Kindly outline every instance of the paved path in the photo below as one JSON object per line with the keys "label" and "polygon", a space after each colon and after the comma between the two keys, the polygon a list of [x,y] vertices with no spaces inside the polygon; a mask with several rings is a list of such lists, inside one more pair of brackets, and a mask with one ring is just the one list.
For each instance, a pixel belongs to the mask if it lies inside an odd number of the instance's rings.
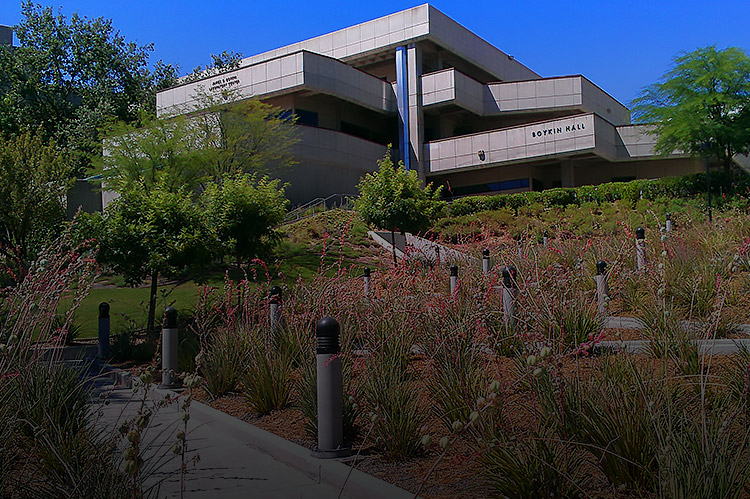
{"label": "paved path", "polygon": [[[341,462],[311,458],[310,450],[299,446],[203,404],[193,401],[191,405],[187,439],[191,457],[196,451],[201,458],[197,466],[189,465],[185,480],[186,498],[337,498],[350,468]],[[148,487],[160,484],[157,498],[172,498],[180,496],[179,459],[173,456],[172,448],[176,442],[176,432],[182,424],[182,413],[178,402],[157,410],[142,440],[150,442],[147,454],[153,458],[147,462],[159,463],[160,467],[147,482]],[[96,382],[96,393],[104,393],[109,403],[105,405],[97,394],[92,402],[100,412],[99,424],[107,431],[116,431],[122,421],[134,417],[140,406],[142,387],[136,395],[133,389],[114,387],[110,378],[103,378]],[[356,498],[410,498],[414,495],[356,470],[349,477],[341,497]],[[148,405],[161,400],[168,396],[175,397],[175,393],[153,387],[149,392]]]}

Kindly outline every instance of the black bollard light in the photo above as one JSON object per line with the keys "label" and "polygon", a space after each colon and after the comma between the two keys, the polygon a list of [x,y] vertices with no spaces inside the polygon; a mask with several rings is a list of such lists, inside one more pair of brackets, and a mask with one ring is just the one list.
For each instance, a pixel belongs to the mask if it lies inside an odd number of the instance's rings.
{"label": "black bollard light", "polygon": [[101,359],[105,359],[109,357],[110,329],[110,305],[106,302],[99,303],[98,328],[98,357]]}
{"label": "black bollard light", "polygon": [[453,264],[450,268],[450,294],[453,295],[457,289],[458,281],[458,266]]}
{"label": "black bollard light", "polygon": [[637,270],[643,269],[646,265],[646,251],[645,230],[642,226],[636,229],[636,239],[635,243],[636,251],[636,266]]}
{"label": "black bollard light", "polygon": [[366,299],[369,298],[370,292],[371,274],[371,270],[369,267],[365,267],[364,270],[363,276],[364,288],[364,295]]}
{"label": "black bollard light", "polygon": [[177,375],[178,365],[178,312],[174,307],[170,306],[165,309],[162,333],[162,381],[159,388],[172,388],[179,387],[182,383]]}
{"label": "black bollard light", "polygon": [[273,286],[269,292],[270,299],[269,302],[269,322],[271,335],[272,339],[274,337],[282,319],[282,289],[278,286]]}
{"label": "black bollard light", "polygon": [[517,270],[512,266],[507,266],[503,271],[503,308],[504,320],[506,327],[515,327],[516,320],[515,313],[515,302],[518,295],[518,290],[516,278]]}
{"label": "black bollard light", "polygon": [[489,249],[485,248],[484,248],[482,252],[482,270],[484,275],[488,275],[490,272],[491,267],[490,263],[490,253]]}
{"label": "black bollard light", "polygon": [[595,279],[597,291],[598,305],[598,310],[600,314],[604,314],[606,311],[606,304],[609,293],[607,279],[606,270],[607,262],[601,260],[596,263],[596,274]]}
{"label": "black bollard light", "polygon": [[317,349],[316,353],[317,371],[317,415],[318,443],[312,452],[312,456],[320,458],[333,458],[351,455],[351,449],[344,447],[343,440],[343,384],[341,359],[339,355],[339,343],[340,327],[338,322],[332,317],[325,317],[316,324]]}

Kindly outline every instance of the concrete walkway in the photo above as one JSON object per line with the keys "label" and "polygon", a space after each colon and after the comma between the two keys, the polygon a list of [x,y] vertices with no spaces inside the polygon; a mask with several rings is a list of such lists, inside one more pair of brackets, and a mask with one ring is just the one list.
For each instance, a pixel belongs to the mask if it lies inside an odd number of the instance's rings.
{"label": "concrete walkway", "polygon": [[[350,469],[346,464],[333,460],[322,460],[311,457],[310,450],[297,445],[203,404],[193,401],[190,406],[190,416],[187,435],[188,459],[197,453],[200,459],[197,465],[189,464],[185,479],[185,498],[337,498],[343,489],[340,497],[374,499],[397,498],[412,498],[413,494],[355,469],[347,479]],[[156,410],[141,442],[148,442],[147,464],[156,466],[146,485],[155,487],[159,498],[180,497],[180,458],[171,451],[177,441],[176,433],[182,426],[181,399],[177,393],[152,386],[146,403],[149,407],[167,397],[178,398],[176,402]],[[141,403],[143,388],[138,386],[138,393],[134,393],[134,389],[115,385],[113,375],[94,380],[95,392],[92,403],[100,415],[98,423],[106,432],[116,432],[122,421],[134,418]]]}

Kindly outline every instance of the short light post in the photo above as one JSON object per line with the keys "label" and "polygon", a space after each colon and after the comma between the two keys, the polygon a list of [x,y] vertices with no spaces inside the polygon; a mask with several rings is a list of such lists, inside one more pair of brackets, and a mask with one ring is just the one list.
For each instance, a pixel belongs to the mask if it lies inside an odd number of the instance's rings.
{"label": "short light post", "polygon": [[598,302],[598,310],[601,315],[606,314],[606,308],[609,292],[606,271],[607,263],[603,260],[601,260],[596,263],[596,274],[595,278]]}
{"label": "short light post", "polygon": [[484,248],[482,252],[482,269],[483,273],[485,276],[489,274],[491,269],[490,253],[489,249],[485,248]]}
{"label": "short light post", "polygon": [[548,230],[544,230],[542,240],[543,238],[543,247],[546,248],[548,247],[549,241],[549,234]]}
{"label": "short light post", "polygon": [[701,144],[701,150],[703,154],[705,163],[706,175],[706,192],[708,215],[709,223],[712,223],[712,212],[711,199],[710,176],[710,166],[709,162],[710,148],[710,144],[708,142]]}
{"label": "short light post", "polygon": [[458,285],[458,266],[453,264],[450,268],[450,288],[449,286],[451,296],[455,295]]}
{"label": "short light post", "polygon": [[99,359],[107,359],[109,356],[110,330],[110,305],[106,302],[99,303],[98,328],[98,355]]}
{"label": "short light post", "polygon": [[274,338],[282,320],[282,289],[278,286],[274,286],[270,289],[269,296],[270,294],[269,307],[269,321],[271,338]]}
{"label": "short light post", "polygon": [[502,273],[503,277],[503,290],[502,288],[503,310],[504,320],[506,327],[514,328],[516,324],[515,309],[515,304],[518,294],[518,290],[516,276],[517,273],[515,267],[511,266],[506,266]]}
{"label": "short light post", "polygon": [[339,343],[340,327],[338,322],[332,317],[325,317],[316,324],[317,348],[316,352],[317,374],[317,416],[318,442],[317,447],[313,449],[312,456],[320,458],[333,458],[351,455],[351,449],[344,447],[343,439],[343,384],[341,359],[339,353]]}
{"label": "short light post", "polygon": [[365,299],[369,299],[370,293],[371,275],[371,271],[369,267],[364,267],[363,278],[364,288],[363,290]]}
{"label": "short light post", "polygon": [[165,310],[162,334],[162,381],[159,388],[172,388],[179,387],[181,383],[177,375],[178,365],[178,312],[174,307],[170,306]]}
{"label": "short light post", "polygon": [[669,234],[672,230],[672,224],[671,213],[666,213],[665,231]]}
{"label": "short light post", "polygon": [[637,270],[642,270],[646,265],[646,251],[645,230],[642,226],[636,229],[636,239],[635,243],[636,257],[636,264]]}

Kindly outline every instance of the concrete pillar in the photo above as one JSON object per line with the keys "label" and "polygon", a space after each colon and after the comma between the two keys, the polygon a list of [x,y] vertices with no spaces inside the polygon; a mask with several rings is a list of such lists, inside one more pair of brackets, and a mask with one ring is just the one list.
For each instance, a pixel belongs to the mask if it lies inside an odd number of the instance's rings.
{"label": "concrete pillar", "polygon": [[426,177],[426,172],[424,166],[424,119],[421,96],[422,92],[421,86],[422,64],[422,52],[421,48],[414,44],[409,44],[407,50],[407,68],[408,94],[410,154],[410,164],[412,169],[417,171],[420,179],[424,182]]}

